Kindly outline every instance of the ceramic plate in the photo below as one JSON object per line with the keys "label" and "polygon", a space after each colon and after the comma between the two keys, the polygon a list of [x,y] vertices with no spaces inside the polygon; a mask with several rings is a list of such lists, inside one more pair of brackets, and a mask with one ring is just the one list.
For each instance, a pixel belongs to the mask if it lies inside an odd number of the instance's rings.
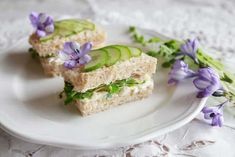
{"label": "ceramic plate", "polygon": [[[58,98],[58,94],[63,90],[63,80],[60,78],[49,78],[45,77],[39,63],[32,59],[27,51],[30,46],[27,42],[27,38],[20,41],[7,52],[0,52],[0,120],[1,128],[12,135],[27,141],[55,146],[80,149],[94,149],[115,147],[138,143],[145,141],[178,128],[192,120],[200,111],[205,103],[206,99],[195,99],[196,91],[190,80],[182,83],[174,88],[167,85],[167,72],[159,66],[156,75],[154,75],[155,83],[155,87],[153,93],[149,98],[139,101],[122,105],[104,112],[85,117],[81,117],[74,106],[64,106],[63,101]],[[106,27],[108,38],[107,44],[118,43],[123,43],[132,44],[129,36],[127,33],[128,27],[124,26],[114,26],[110,25]],[[166,38],[158,33],[147,30],[142,30],[142,33],[147,36],[157,36]]]}

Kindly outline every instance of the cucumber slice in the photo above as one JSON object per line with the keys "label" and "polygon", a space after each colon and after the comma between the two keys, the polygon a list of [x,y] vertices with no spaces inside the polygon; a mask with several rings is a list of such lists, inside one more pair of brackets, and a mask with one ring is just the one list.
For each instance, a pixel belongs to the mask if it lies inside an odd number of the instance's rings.
{"label": "cucumber slice", "polygon": [[100,49],[98,50],[94,50],[89,53],[89,54],[91,57],[92,58],[90,62],[86,64],[85,65],[83,71],[86,72],[92,71],[97,69],[100,68],[105,65],[108,59],[108,55],[106,50]]}
{"label": "cucumber slice", "polygon": [[87,29],[94,30],[95,28],[95,24],[87,20],[80,20],[80,24],[85,28]]}
{"label": "cucumber slice", "polygon": [[138,48],[132,47],[128,47],[129,51],[130,50],[132,58],[133,57],[137,57],[141,55],[142,54],[142,50]]}
{"label": "cucumber slice", "polygon": [[93,30],[95,29],[95,25],[92,23],[86,20],[76,19],[68,19],[66,20],[56,21],[55,24],[55,29],[53,33],[45,37],[40,38],[40,41],[43,42],[50,40],[57,36],[62,37],[66,37],[70,36],[74,34],[76,34],[85,30]]}
{"label": "cucumber slice", "polygon": [[119,60],[123,61],[129,59],[131,57],[131,53],[129,49],[128,48],[128,47],[120,45],[113,45],[112,47],[118,48],[120,50],[121,54],[121,56]]}
{"label": "cucumber slice", "polygon": [[117,48],[108,46],[108,47],[103,48],[104,51],[105,49],[108,53],[108,59],[106,65],[106,66],[110,66],[114,64],[120,59],[121,55],[121,53],[119,49]]}

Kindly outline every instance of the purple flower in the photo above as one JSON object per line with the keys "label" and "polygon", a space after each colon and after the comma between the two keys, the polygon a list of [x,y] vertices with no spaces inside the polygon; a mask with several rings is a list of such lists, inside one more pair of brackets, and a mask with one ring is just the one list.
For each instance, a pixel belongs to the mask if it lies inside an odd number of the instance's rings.
{"label": "purple flower", "polygon": [[191,40],[192,39],[188,39],[185,43],[186,44],[182,44],[180,48],[180,54],[189,56],[190,57],[195,61],[197,61],[196,55],[199,45],[199,43],[197,39]]}
{"label": "purple flower", "polygon": [[222,88],[221,83],[220,85],[220,80],[219,76],[212,68],[208,67],[206,68],[202,68],[198,70],[197,78],[193,81],[194,85],[200,90],[198,94],[197,95],[198,98],[206,97],[211,95],[216,91]]}
{"label": "purple flower", "polygon": [[204,113],[204,118],[208,120],[212,120],[211,125],[213,126],[217,126],[221,127],[223,123],[223,108],[224,104],[225,104],[229,101],[226,101],[221,104],[214,107],[204,107],[202,110],[203,115]]}
{"label": "purple flower", "polygon": [[52,17],[47,15],[44,13],[40,13],[32,12],[29,17],[29,18],[31,22],[31,24],[32,24],[36,31],[35,31],[38,37],[43,37],[47,35],[52,33],[54,30],[54,23]]}
{"label": "purple flower", "polygon": [[175,84],[179,82],[179,81],[187,78],[194,77],[196,75],[194,71],[193,71],[188,68],[188,63],[187,65],[184,61],[180,60],[176,60],[169,74],[169,77],[168,84]]}
{"label": "purple flower", "polygon": [[92,46],[93,45],[89,42],[88,42],[84,44],[80,47],[80,45],[78,43],[74,42],[67,42],[63,44],[65,45],[64,46],[63,50],[60,51],[59,54],[60,59],[64,61],[64,66],[69,69],[71,69],[77,66],[78,65],[83,65],[87,63],[91,60],[91,58],[87,53],[91,50]]}

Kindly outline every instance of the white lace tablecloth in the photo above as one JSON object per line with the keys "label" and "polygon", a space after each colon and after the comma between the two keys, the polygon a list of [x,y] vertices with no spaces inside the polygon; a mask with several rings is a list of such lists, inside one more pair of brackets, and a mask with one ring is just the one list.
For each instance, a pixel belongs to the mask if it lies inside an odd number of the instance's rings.
{"label": "white lace tablecloth", "polygon": [[[223,61],[229,69],[234,71],[235,59],[235,1],[231,0],[215,0],[211,1],[201,0],[167,0],[163,1],[151,0],[130,0],[126,1],[122,0],[117,1],[105,0],[87,0],[83,1],[73,0],[46,0],[29,1],[23,0],[0,0],[0,16],[1,20],[0,29],[0,51],[4,51],[20,39],[26,36],[30,33],[30,26],[27,19],[28,15],[31,11],[45,12],[56,17],[63,15],[66,16],[75,16],[89,18],[103,24],[116,23],[136,26],[153,29],[166,35],[183,39],[193,37],[199,37],[202,45],[214,56]],[[230,157],[235,157],[235,119],[232,113],[235,107],[227,107],[225,114],[225,124],[223,128],[212,127],[203,121],[200,115],[188,124],[181,128],[165,135],[144,143],[123,148],[119,148],[108,150],[96,150],[90,151],[72,150],[30,143],[21,140],[13,137],[1,130],[0,131],[0,157],[64,157],[93,156],[137,156],[141,157],[145,156],[198,157],[219,157],[223,156]],[[210,100],[207,104],[218,103],[216,100]]]}

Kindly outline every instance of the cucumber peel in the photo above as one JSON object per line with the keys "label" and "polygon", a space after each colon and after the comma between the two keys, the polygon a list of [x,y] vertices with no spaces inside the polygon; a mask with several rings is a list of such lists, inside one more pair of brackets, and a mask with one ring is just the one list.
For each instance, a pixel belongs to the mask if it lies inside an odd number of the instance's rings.
{"label": "cucumber peel", "polygon": [[132,47],[128,47],[129,51],[130,50],[132,58],[133,57],[137,57],[141,55],[142,54],[142,50],[138,48]]}
{"label": "cucumber peel", "polygon": [[100,68],[105,65],[108,59],[108,55],[106,50],[100,49],[98,50],[94,50],[89,53],[89,54],[91,57],[91,61],[85,65],[83,71],[86,72],[92,71],[97,69]]}
{"label": "cucumber peel", "polygon": [[108,53],[109,60],[108,58],[106,65],[106,66],[110,66],[114,64],[118,61],[119,61],[120,57],[121,57],[121,53],[120,50],[114,47],[106,47],[102,49],[106,50]]}
{"label": "cucumber peel", "polygon": [[121,54],[120,60],[122,61],[127,60],[131,58],[131,52],[128,48],[127,46],[119,45],[113,45],[112,47],[118,48],[120,50]]}

